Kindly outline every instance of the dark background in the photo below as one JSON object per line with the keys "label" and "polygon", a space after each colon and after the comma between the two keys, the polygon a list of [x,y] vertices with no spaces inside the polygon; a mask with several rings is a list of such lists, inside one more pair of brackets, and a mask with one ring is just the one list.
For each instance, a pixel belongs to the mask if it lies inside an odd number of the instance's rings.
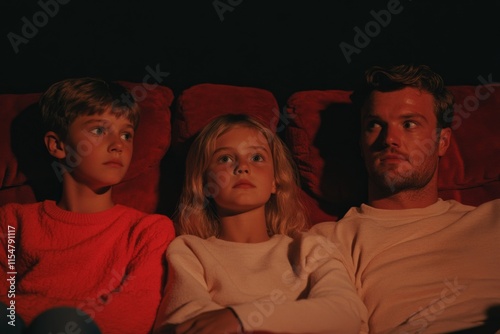
{"label": "dark background", "polygon": [[[347,61],[339,46],[342,41],[355,47],[355,26],[365,32],[366,25],[375,20],[372,11],[379,12],[397,1],[274,1],[270,0],[144,1],[102,1],[64,0],[54,15],[40,14],[43,9],[39,1],[2,0],[0,5],[1,39],[0,93],[24,93],[41,91],[57,80],[79,76],[97,76],[109,79],[142,82],[150,68],[170,73],[159,83],[173,89],[175,95],[194,84],[207,82],[259,87],[272,91],[281,105],[294,91],[321,89],[350,89],[367,66],[377,64],[424,63],[441,73],[448,85],[477,85],[479,76],[500,81],[500,54],[500,1],[443,1],[399,0],[400,13],[391,15],[390,22],[369,37],[370,41]],[[35,34],[19,45],[16,54],[8,38],[9,32],[21,36],[26,20],[39,25]],[[222,19],[213,5],[219,3]],[[54,4],[56,0],[41,0],[41,2]],[[224,11],[224,4],[230,8]]]}

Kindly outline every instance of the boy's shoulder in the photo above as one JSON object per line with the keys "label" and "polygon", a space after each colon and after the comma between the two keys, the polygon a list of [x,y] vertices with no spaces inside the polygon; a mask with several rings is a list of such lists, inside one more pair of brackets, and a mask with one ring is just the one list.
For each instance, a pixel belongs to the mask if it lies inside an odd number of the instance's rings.
{"label": "boy's shoulder", "polygon": [[3,214],[21,214],[25,212],[37,212],[43,204],[43,202],[27,203],[17,203],[11,202],[13,203],[7,203],[5,204],[0,206],[0,212]]}
{"label": "boy's shoulder", "polygon": [[161,229],[173,235],[175,234],[174,226],[172,220],[168,216],[160,214],[154,213],[148,213],[138,210],[134,208],[118,204],[117,207],[121,209],[119,211],[121,216],[122,215],[129,219],[130,223],[134,225],[139,228],[154,228]]}

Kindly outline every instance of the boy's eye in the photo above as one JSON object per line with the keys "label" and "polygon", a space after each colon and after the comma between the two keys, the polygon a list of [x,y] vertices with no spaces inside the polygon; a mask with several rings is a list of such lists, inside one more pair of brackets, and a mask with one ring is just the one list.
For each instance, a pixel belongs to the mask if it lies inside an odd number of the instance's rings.
{"label": "boy's eye", "polygon": [[103,135],[105,132],[105,128],[103,127],[98,127],[91,129],[90,132],[95,135]]}
{"label": "boy's eye", "polygon": [[126,132],[128,133],[123,133],[121,136],[122,139],[128,141],[132,140],[133,136],[133,135],[134,134],[130,133]]}

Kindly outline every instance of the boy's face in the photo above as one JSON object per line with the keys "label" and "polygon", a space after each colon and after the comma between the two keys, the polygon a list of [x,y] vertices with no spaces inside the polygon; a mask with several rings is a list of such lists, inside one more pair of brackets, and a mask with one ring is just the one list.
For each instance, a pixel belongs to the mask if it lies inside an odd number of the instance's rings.
{"label": "boy's face", "polygon": [[96,191],[102,188],[111,186],[120,182],[125,175],[129,167],[133,151],[133,144],[134,128],[131,122],[125,117],[116,117],[109,110],[100,115],[85,115],[77,117],[69,127],[67,137],[64,141],[65,162],[69,167],[72,178]]}

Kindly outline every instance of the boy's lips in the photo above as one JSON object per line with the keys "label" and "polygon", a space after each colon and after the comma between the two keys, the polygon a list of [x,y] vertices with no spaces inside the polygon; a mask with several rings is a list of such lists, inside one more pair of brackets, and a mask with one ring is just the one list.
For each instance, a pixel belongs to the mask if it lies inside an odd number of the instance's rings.
{"label": "boy's lips", "polygon": [[119,160],[111,160],[106,162],[103,164],[109,166],[114,167],[123,167],[123,163]]}

